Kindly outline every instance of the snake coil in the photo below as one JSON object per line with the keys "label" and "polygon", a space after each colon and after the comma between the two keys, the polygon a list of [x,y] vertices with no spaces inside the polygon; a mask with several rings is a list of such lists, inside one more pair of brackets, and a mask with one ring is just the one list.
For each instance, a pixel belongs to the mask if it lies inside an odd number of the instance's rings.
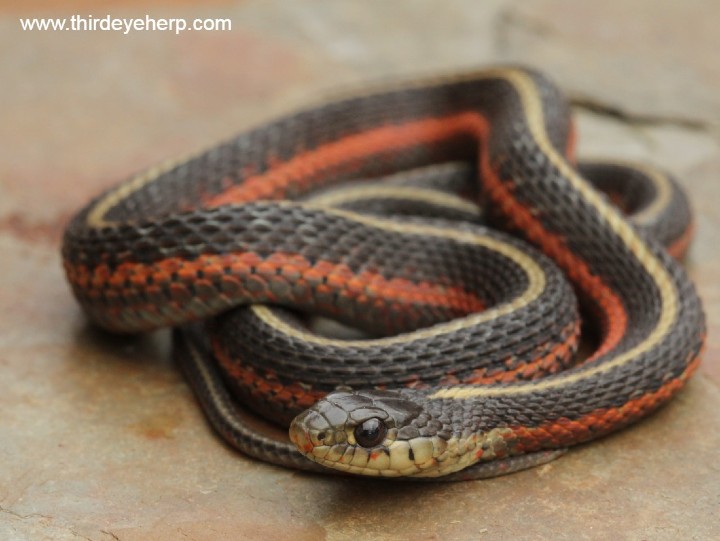
{"label": "snake coil", "polygon": [[[189,159],[160,166],[112,188],[80,211],[67,228],[63,248],[64,267],[77,300],[93,322],[115,332],[136,332],[174,325],[177,357],[213,425],[228,442],[252,456],[301,469],[370,475],[454,479],[484,478],[552,460],[566,447],[608,434],[642,418],[670,399],[696,369],[706,333],[702,308],[691,281],[670,254],[682,255],[692,234],[688,203],[673,179],[653,169],[612,163],[574,164],[574,137],[569,109],[561,93],[542,75],[526,69],[501,68],[368,94],[309,109],[253,129]],[[362,329],[362,338],[332,338],[314,333],[300,313],[325,316]],[[265,427],[238,402],[282,425],[290,424],[290,436]],[[593,351],[577,362],[580,331],[577,306],[585,317],[583,337]],[[477,223],[479,214],[523,241]],[[612,200],[634,218],[630,224]]]}

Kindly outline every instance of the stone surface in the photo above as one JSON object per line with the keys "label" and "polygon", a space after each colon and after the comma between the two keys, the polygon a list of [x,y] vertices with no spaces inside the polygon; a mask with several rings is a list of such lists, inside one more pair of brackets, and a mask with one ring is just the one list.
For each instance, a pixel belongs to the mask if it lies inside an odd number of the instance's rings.
{"label": "stone surface", "polygon": [[[710,1],[616,0],[593,4],[562,0],[350,1],[140,2],[132,0],[98,3],[79,0],[58,4],[44,0],[25,3],[0,0],[0,253],[4,254],[0,277],[0,539],[138,539],[554,539],[704,540],[720,538],[720,471],[718,467],[720,389],[720,256],[715,248],[720,228],[720,140],[714,123],[720,118],[717,21],[720,5]],[[105,186],[161,159],[194,151],[253,124],[361,81],[502,62],[527,62],[552,74],[562,86],[599,104],[601,113],[621,108],[624,118],[584,111],[579,115],[580,154],[650,160],[675,172],[687,187],[697,211],[698,235],[688,263],[705,303],[710,325],[704,365],[685,391],[672,404],[635,428],[583,447],[544,467],[485,482],[444,485],[393,484],[305,475],[252,461],[227,449],[211,432],[169,357],[167,332],[136,338],[111,337],[88,328],[65,283],[58,252],[62,228],[71,213]],[[232,33],[61,33],[21,32],[17,17],[86,13],[93,8],[98,16],[230,17]]]}
{"label": "stone surface", "polygon": [[607,101],[638,114],[646,113],[670,117],[693,118],[717,124],[720,117],[720,98],[716,90],[720,70],[713,54],[706,54],[718,44],[715,22],[717,6],[706,0],[642,0],[588,4],[559,0],[537,0],[507,5],[498,28],[498,53],[501,58],[547,66],[548,71],[562,80],[567,90]]}

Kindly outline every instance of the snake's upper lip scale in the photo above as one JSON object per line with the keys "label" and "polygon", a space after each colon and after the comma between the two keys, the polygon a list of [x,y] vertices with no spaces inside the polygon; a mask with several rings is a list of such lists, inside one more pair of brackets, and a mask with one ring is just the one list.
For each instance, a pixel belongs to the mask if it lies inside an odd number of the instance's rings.
{"label": "snake's upper lip scale", "polygon": [[[303,428],[301,421],[296,417],[292,422],[289,428],[289,436],[291,441],[306,455],[311,453],[314,447],[309,434],[305,428]],[[305,414],[302,414],[298,417],[301,417]]]}

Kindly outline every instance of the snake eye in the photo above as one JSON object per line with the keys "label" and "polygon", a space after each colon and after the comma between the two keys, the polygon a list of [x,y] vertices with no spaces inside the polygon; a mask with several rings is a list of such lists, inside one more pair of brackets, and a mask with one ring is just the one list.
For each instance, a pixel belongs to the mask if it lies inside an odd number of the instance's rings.
{"label": "snake eye", "polygon": [[354,433],[355,438],[358,444],[365,448],[371,448],[377,446],[384,440],[387,433],[387,429],[384,423],[379,418],[371,418],[366,420],[355,428]]}

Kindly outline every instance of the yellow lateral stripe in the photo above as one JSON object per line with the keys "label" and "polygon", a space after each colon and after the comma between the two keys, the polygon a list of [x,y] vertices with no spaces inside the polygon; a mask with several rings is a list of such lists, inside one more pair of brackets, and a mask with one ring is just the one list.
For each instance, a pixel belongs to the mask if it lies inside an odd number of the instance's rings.
{"label": "yellow lateral stripe", "polygon": [[134,193],[138,191],[156,179],[162,174],[187,161],[188,157],[168,160],[155,166],[123,183],[108,193],[95,204],[87,216],[86,223],[90,228],[100,228],[115,225],[117,223],[106,220],[106,215],[112,208]]}
{"label": "yellow lateral stripe", "polygon": [[408,201],[416,201],[456,210],[480,216],[481,212],[478,206],[458,196],[431,189],[399,186],[374,186],[355,186],[351,188],[334,190],[330,192],[313,197],[307,201],[313,206],[330,207],[337,207],[349,202],[376,199],[396,199]]}

